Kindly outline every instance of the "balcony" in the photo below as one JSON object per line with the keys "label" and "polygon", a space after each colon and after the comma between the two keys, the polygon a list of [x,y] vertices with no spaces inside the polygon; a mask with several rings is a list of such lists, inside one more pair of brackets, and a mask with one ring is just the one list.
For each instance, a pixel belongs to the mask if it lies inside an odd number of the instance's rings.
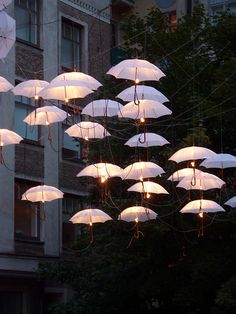
{"label": "balcony", "polygon": [[135,3],[135,0],[112,0],[112,6],[113,8],[118,10],[121,11],[129,10],[133,8]]}

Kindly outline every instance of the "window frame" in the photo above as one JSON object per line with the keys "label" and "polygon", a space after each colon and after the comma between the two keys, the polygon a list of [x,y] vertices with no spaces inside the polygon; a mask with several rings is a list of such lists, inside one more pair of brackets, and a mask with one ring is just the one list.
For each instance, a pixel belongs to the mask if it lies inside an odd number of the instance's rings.
{"label": "window frame", "polygon": [[[35,28],[36,26],[36,33],[35,31],[36,37],[36,38],[35,42],[31,40],[30,36],[31,38],[32,25],[34,25],[31,20],[31,10],[32,12],[31,0],[27,0],[27,4],[31,5],[30,6],[26,6],[19,4],[19,1],[21,0],[14,0],[15,10],[16,11],[17,10],[16,8],[18,7],[25,10],[27,13],[29,17],[29,24],[25,26],[27,27],[25,28],[29,28],[29,36],[28,40],[18,37],[17,36],[17,28],[16,31],[16,40],[23,43],[39,48],[40,46],[40,1],[38,0],[34,0],[35,2],[36,11],[33,11],[33,12],[36,16],[36,23]],[[16,14],[15,12],[15,16],[16,18]]]}

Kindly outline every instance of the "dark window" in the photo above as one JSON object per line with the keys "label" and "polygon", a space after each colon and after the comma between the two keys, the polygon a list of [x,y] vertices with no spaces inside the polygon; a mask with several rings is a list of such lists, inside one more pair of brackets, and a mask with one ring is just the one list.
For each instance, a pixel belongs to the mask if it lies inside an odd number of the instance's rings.
{"label": "dark window", "polygon": [[63,242],[63,246],[64,248],[69,247],[74,243],[78,236],[80,232],[80,226],[76,224],[72,224],[69,220],[72,216],[82,208],[82,199],[74,196],[65,196],[62,200],[63,221],[63,238],[62,236]]}
{"label": "dark window", "polygon": [[17,181],[15,184],[15,235],[16,239],[29,239],[40,240],[40,206],[38,203],[22,200],[21,199],[23,193],[30,188],[37,185],[37,183],[33,184],[28,182]]}
{"label": "dark window", "polygon": [[23,293],[21,292],[16,292],[10,291],[12,292],[7,292],[1,291],[0,294],[0,304],[1,314],[23,314]]}
{"label": "dark window", "polygon": [[38,0],[15,0],[15,7],[16,29],[16,36],[17,38],[33,44],[37,45],[39,44],[38,27],[38,19],[39,21],[38,12]]}
{"label": "dark window", "polygon": [[192,0],[186,0],[186,11],[187,15],[191,15],[192,13]]}
{"label": "dark window", "polygon": [[63,69],[66,70],[72,70],[74,69],[81,70],[81,39],[82,27],[78,24],[71,21],[63,18],[62,21],[62,29],[61,50],[61,64]]}

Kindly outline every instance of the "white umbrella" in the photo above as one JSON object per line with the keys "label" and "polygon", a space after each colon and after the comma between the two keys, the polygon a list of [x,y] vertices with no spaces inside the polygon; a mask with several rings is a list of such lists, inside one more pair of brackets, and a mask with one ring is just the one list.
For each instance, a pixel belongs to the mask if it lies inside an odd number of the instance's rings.
{"label": "white umbrella", "polygon": [[207,168],[218,168],[222,169],[227,168],[231,168],[236,167],[236,157],[230,154],[225,154],[221,153],[223,154],[217,154],[214,156],[206,159],[199,165]]}
{"label": "white umbrella", "polygon": [[22,82],[15,86],[12,90],[12,91],[15,95],[19,95],[24,96],[30,98],[34,97],[36,100],[38,97],[38,95],[40,91],[44,88],[50,84],[46,81],[40,80],[28,80],[23,82]]}
{"label": "white umbrella", "polygon": [[183,188],[187,190],[206,190],[218,188],[220,189],[225,183],[225,182],[216,176],[212,174],[205,172],[200,171],[202,172],[195,173],[195,175],[191,174],[185,177],[178,183],[177,187],[179,187]]}
{"label": "white umbrella", "polygon": [[98,99],[100,100],[95,100],[91,102],[84,107],[82,111],[82,114],[85,114],[94,117],[100,116],[105,117],[110,117],[118,115],[118,111],[123,107],[123,105],[116,101],[115,101],[108,99]]}
{"label": "white umbrella", "polygon": [[55,77],[51,82],[52,83],[59,81],[65,81],[63,80],[70,81],[77,81],[83,85],[88,87],[89,89],[93,90],[97,90],[102,84],[94,78],[91,76],[82,72],[78,72],[74,71],[73,72],[69,72],[63,73]]}
{"label": "white umbrella", "polygon": [[172,111],[162,104],[160,102],[151,100],[140,100],[138,105],[133,102],[130,102],[124,106],[123,107],[118,114],[119,118],[120,117],[135,119],[156,118],[162,117],[160,116],[171,115]]}
{"label": "white umbrella", "polygon": [[141,206],[131,206],[133,207],[129,207],[122,211],[119,216],[119,220],[123,220],[129,222],[133,221],[138,222],[143,222],[149,220],[156,219],[157,215],[154,211],[148,208]]}
{"label": "white umbrella", "polygon": [[38,185],[38,186],[28,189],[22,196],[22,200],[25,200],[33,202],[47,202],[63,198],[63,195],[64,193],[58,189],[52,186],[44,185]]}
{"label": "white umbrella", "polygon": [[169,143],[166,139],[159,135],[154,133],[141,133],[139,134],[138,134],[129,139],[124,145],[126,145],[132,147],[145,147],[158,146],[162,146]]}
{"label": "white umbrella", "polygon": [[98,123],[88,121],[84,121],[73,125],[66,130],[65,133],[67,133],[69,136],[74,137],[82,138],[86,140],[93,139],[101,139],[107,136],[111,136],[111,135],[103,126]]}
{"label": "white umbrella", "polygon": [[21,136],[14,132],[10,130],[6,129],[0,129],[0,163],[2,163],[4,162],[3,158],[2,153],[3,146],[14,144],[18,144],[24,139]]}
{"label": "white umbrella", "polygon": [[135,89],[135,86],[132,86],[124,90],[116,96],[116,97],[128,102],[133,101],[134,99],[134,94],[140,101],[141,99],[152,100],[157,101],[161,103],[168,102],[169,100],[161,92],[154,88],[149,86],[141,85],[137,85]]}
{"label": "white umbrella", "polygon": [[169,159],[178,163],[183,161],[192,160],[196,160],[201,159],[210,158],[216,155],[217,154],[212,151],[204,147],[192,146],[188,147],[186,147],[179,150],[170,157]]}
{"label": "white umbrella", "polygon": [[120,78],[132,80],[136,82],[137,83],[143,81],[148,81],[153,80],[157,81],[162,77],[166,75],[158,68],[158,67],[151,63],[145,60],[139,59],[127,59],[123,61],[122,61],[118,64],[112,67],[107,73],[108,74],[112,75],[117,78]]}
{"label": "white umbrella", "polygon": [[73,224],[85,224],[89,225],[90,229],[90,242],[91,244],[94,240],[93,231],[93,224],[96,223],[103,223],[109,220],[112,220],[112,218],[104,212],[100,210],[95,208],[96,209],[88,209],[82,210],[76,213],[70,220]]}
{"label": "white umbrella", "polygon": [[195,177],[193,176],[201,172],[202,171],[194,168],[184,168],[179,170],[178,170],[173,173],[173,174],[167,179],[172,181],[176,182],[174,181],[179,181],[183,179],[185,177],[189,175],[192,175],[193,179]]}
{"label": "white umbrella", "polygon": [[12,1],[13,0],[0,0],[0,11],[6,8]]}
{"label": "white umbrella", "polygon": [[0,14],[0,59],[4,59],[7,55],[14,44],[15,43],[16,35],[16,25],[15,20],[8,15],[8,14],[3,11],[1,11]]}
{"label": "white umbrella", "polygon": [[236,196],[233,197],[229,199],[229,200],[224,203],[224,204],[229,206],[233,208],[236,208]]}
{"label": "white umbrella", "polygon": [[123,180],[131,179],[134,180],[138,180],[143,181],[143,179],[153,177],[155,177],[160,175],[165,172],[164,171],[161,167],[156,164],[152,162],[147,162],[139,161],[141,162],[136,162],[128,166],[124,169]]}
{"label": "white umbrella", "polygon": [[144,181],[146,182],[139,182],[131,186],[128,190],[129,191],[137,192],[146,194],[146,197],[149,198],[151,193],[158,194],[169,194],[161,185],[154,182],[148,181]]}
{"label": "white umbrella", "polygon": [[44,99],[49,99],[62,100],[66,102],[70,99],[81,98],[82,98],[93,92],[93,91],[84,85],[86,84],[82,82],[82,83],[75,80],[60,80],[49,83],[49,85],[39,92],[39,96],[43,98]]}
{"label": "white umbrella", "polygon": [[5,79],[4,77],[0,76],[0,92],[6,92],[12,89],[14,86]]}
{"label": "white umbrella", "polygon": [[182,213],[192,213],[197,214],[205,212],[206,213],[220,212],[224,212],[225,210],[217,203],[211,200],[199,199],[190,202],[183,207],[180,211]]}
{"label": "white umbrella", "polygon": [[123,169],[116,165],[108,163],[95,163],[97,164],[93,164],[86,167],[77,174],[77,177],[88,176],[96,178],[100,178],[102,183],[106,181],[108,178],[115,177],[123,177]]}
{"label": "white umbrella", "polygon": [[53,123],[60,122],[67,118],[67,113],[63,110],[62,110],[55,106],[45,106],[43,107],[37,108],[36,111],[37,115],[36,116],[34,111],[29,114],[23,121],[30,125],[50,125]]}

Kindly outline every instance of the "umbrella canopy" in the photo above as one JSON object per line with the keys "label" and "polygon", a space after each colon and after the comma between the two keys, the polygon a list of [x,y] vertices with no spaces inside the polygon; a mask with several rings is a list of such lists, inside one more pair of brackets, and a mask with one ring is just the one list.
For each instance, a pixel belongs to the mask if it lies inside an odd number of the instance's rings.
{"label": "umbrella canopy", "polygon": [[86,167],[81,171],[77,174],[77,177],[88,176],[96,178],[101,178],[101,181],[104,182],[109,178],[114,177],[123,177],[123,169],[116,165],[108,163],[95,163],[97,164],[93,164]]}
{"label": "umbrella canopy", "polygon": [[13,0],[0,0],[0,11],[6,8],[12,1]]}
{"label": "umbrella canopy", "polygon": [[230,154],[225,154],[221,153],[223,154],[217,154],[214,156],[206,159],[199,165],[207,168],[218,168],[222,169],[227,168],[231,168],[236,167],[236,157]]}
{"label": "umbrella canopy", "polygon": [[80,224],[78,223],[84,224],[103,223],[109,220],[112,220],[112,218],[104,212],[101,210],[94,208],[96,209],[88,209],[82,210],[76,213],[75,215],[71,217],[70,221],[75,224]]}
{"label": "umbrella canopy", "polygon": [[[68,114],[64,111],[55,106],[46,106],[38,108],[36,110],[30,113],[23,121],[30,125],[49,125],[56,122],[60,122],[64,120],[67,116]],[[36,111],[37,114],[35,114],[35,111]]]}
{"label": "umbrella canopy", "polygon": [[74,71],[73,72],[69,72],[63,73],[55,77],[51,82],[52,83],[59,81],[65,81],[63,80],[70,81],[77,81],[83,85],[88,87],[89,89],[93,90],[97,90],[102,84],[94,78],[91,76],[82,72],[78,72]]}
{"label": "umbrella canopy", "polygon": [[220,212],[224,212],[225,210],[217,203],[213,201],[209,200],[202,199],[198,199],[190,202],[183,207],[180,211],[182,213],[191,213],[198,214],[203,212],[207,213]]}
{"label": "umbrella canopy", "polygon": [[177,151],[177,152],[172,155],[169,159],[178,163],[184,161],[191,160],[195,160],[209,158],[213,157],[217,154],[212,151],[211,150],[204,147],[192,146],[188,147],[186,147]]}
{"label": "umbrella canopy", "polygon": [[177,187],[179,187],[183,188],[187,190],[193,190],[191,189],[198,190],[206,190],[218,188],[220,189],[225,183],[225,182],[216,176],[212,174],[204,172],[200,171],[202,172],[195,173],[195,175],[191,174],[185,177],[178,183]]}
{"label": "umbrella canopy", "polygon": [[139,59],[127,59],[123,61],[122,61],[118,64],[112,67],[107,73],[108,74],[112,75],[117,78],[121,78],[135,81],[137,83],[141,81],[148,81],[152,80],[159,81],[161,77],[165,76],[165,74],[157,67],[153,64],[145,60]]}
{"label": "umbrella canopy", "polygon": [[40,80],[28,80],[18,84],[18,85],[14,87],[12,91],[15,95],[19,95],[31,98],[32,97],[38,97],[39,92],[44,88],[50,84],[46,81]]}
{"label": "umbrella canopy", "polygon": [[135,86],[132,86],[124,90],[116,96],[116,97],[128,102],[133,101],[134,99],[134,94],[140,101],[141,99],[152,100],[162,103],[170,101],[160,92],[156,89],[152,87],[143,85],[137,85],[135,89]]}
{"label": "umbrella canopy", "polygon": [[82,114],[85,114],[94,117],[105,116],[110,117],[118,115],[118,111],[123,107],[123,105],[116,101],[115,101],[108,99],[102,99],[98,100],[95,100],[86,105],[82,111]]}
{"label": "umbrella canopy", "polygon": [[233,208],[236,208],[236,196],[233,197],[229,199],[229,200],[224,203],[224,204],[229,206]]}
{"label": "umbrella canopy", "polygon": [[174,181],[179,181],[183,179],[185,177],[189,175],[191,175],[193,177],[197,174],[201,172],[202,171],[194,168],[184,168],[179,170],[178,170],[171,175],[171,176],[167,179],[172,181],[176,182]]}
{"label": "umbrella canopy", "polygon": [[141,206],[133,206],[128,208],[127,208],[121,212],[119,216],[119,220],[123,220],[129,222],[133,221],[137,222],[141,221],[142,222],[149,220],[156,219],[157,215],[155,212],[148,208]]}
{"label": "umbrella canopy", "polygon": [[44,99],[51,99],[67,101],[70,99],[78,98],[82,98],[93,92],[92,90],[85,86],[85,83],[79,81],[73,80],[59,80],[50,83],[43,89],[39,92],[39,96],[43,98]]}
{"label": "umbrella canopy", "polygon": [[0,129],[0,145],[1,147],[12,144],[18,144],[24,139],[21,136],[14,132],[10,130],[6,129]]}
{"label": "umbrella canopy", "polygon": [[8,14],[3,11],[0,11],[0,59],[1,59],[5,58],[14,44],[15,43],[16,35],[16,25],[15,20],[8,15]]}
{"label": "umbrella canopy", "polygon": [[0,92],[6,92],[12,89],[14,86],[5,79],[4,77],[0,76]]}
{"label": "umbrella canopy", "polygon": [[33,187],[27,190],[22,196],[22,200],[25,200],[33,202],[47,202],[62,198],[64,193],[62,192],[58,189],[52,186],[44,185],[38,185],[40,186]]}
{"label": "umbrella canopy", "polygon": [[133,119],[150,118],[159,118],[159,117],[172,114],[172,111],[170,110],[165,106],[159,102],[157,101],[140,99],[139,104],[140,105],[136,105],[133,101],[128,103],[124,106],[123,107],[118,114],[119,117],[129,118]]}
{"label": "umbrella canopy", "polygon": [[66,130],[65,133],[67,133],[69,136],[74,137],[82,138],[86,140],[93,139],[101,139],[105,137],[106,136],[111,136],[111,135],[103,126],[98,123],[88,121],[84,121],[73,125]]}
{"label": "umbrella canopy", "polygon": [[162,146],[169,143],[166,139],[159,135],[154,133],[141,133],[139,134],[138,134],[129,139],[124,145],[126,145],[132,147],[145,147],[158,146]]}
{"label": "umbrella canopy", "polygon": [[164,194],[169,194],[161,185],[154,182],[148,181],[144,181],[146,182],[139,182],[133,185],[129,188],[128,187],[128,191],[130,191],[142,193],[147,193]]}
{"label": "umbrella canopy", "polygon": [[135,180],[139,180],[141,181],[145,178],[155,177],[160,175],[160,174],[164,173],[164,171],[161,167],[156,164],[152,162],[147,162],[139,161],[141,162],[136,162],[128,166],[124,169],[123,180],[131,179]]}

